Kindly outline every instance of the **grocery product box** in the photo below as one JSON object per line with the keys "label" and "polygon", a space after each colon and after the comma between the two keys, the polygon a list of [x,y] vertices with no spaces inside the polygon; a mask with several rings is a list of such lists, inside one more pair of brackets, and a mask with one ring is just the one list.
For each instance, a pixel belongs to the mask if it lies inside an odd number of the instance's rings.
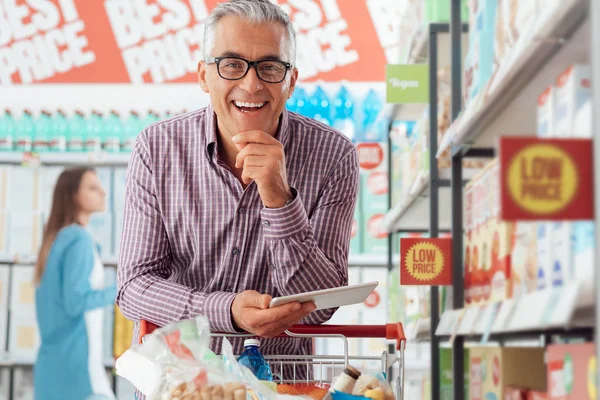
{"label": "grocery product box", "polygon": [[387,254],[388,246],[387,232],[383,231],[381,227],[385,215],[382,213],[365,213],[362,217],[363,224],[362,228],[363,240],[362,251],[366,254],[380,254],[384,255]]}
{"label": "grocery product box", "polygon": [[10,308],[12,315],[27,316],[35,316],[35,296],[34,273],[34,267],[30,265],[13,265],[10,277]]}
{"label": "grocery product box", "polygon": [[[453,387],[453,353],[452,348],[440,348],[440,396],[441,400],[454,400]],[[464,399],[469,400],[469,348],[464,348]]]}
{"label": "grocery product box", "polygon": [[51,208],[54,191],[54,189],[60,175],[65,168],[58,166],[54,167],[50,166],[43,166],[45,167],[40,169],[40,186],[41,208],[42,212],[49,215]]}
{"label": "grocery product box", "polygon": [[9,352],[12,358],[18,363],[34,363],[35,361],[40,344],[40,337],[35,315],[24,315],[13,313],[10,314],[9,333]]}
{"label": "grocery product box", "polygon": [[526,41],[530,40],[529,35],[535,25],[535,19],[537,15],[537,11],[538,0],[512,0],[510,1],[501,1],[497,11],[498,15],[497,22],[502,24],[501,30],[501,34],[505,44],[507,53],[510,53],[516,47]]}
{"label": "grocery product box", "polygon": [[3,210],[0,210],[0,256],[6,258],[10,257],[10,253],[8,245],[8,222],[9,218],[7,212]]}
{"label": "grocery product box", "polygon": [[[595,394],[595,386],[593,383],[593,379],[596,373],[595,345],[591,343],[583,343],[585,344],[548,345],[546,354],[547,364],[548,398],[553,399],[576,400],[589,400],[596,399]],[[593,393],[589,388],[594,388]]]}
{"label": "grocery product box", "polygon": [[117,358],[124,354],[131,346],[133,334],[133,322],[129,320],[122,314],[117,305],[114,305],[114,325],[113,354],[114,358]]}
{"label": "grocery product box", "polygon": [[360,202],[362,211],[366,213],[382,212],[384,213],[388,211],[388,176],[387,172],[379,171],[374,172],[365,172],[361,174],[360,192],[361,196]]}
{"label": "grocery product box", "polygon": [[501,203],[501,183],[500,164],[499,159],[495,159],[488,166],[488,172],[485,186],[488,188],[487,192],[490,198],[491,215],[488,220],[488,224],[490,268],[491,301],[498,301],[507,299],[512,297],[512,283],[511,278],[512,264],[511,259],[515,226],[514,222],[504,221],[500,219]]}
{"label": "grocery product box", "polygon": [[[114,315],[115,309],[113,304],[104,309],[103,344],[103,361],[107,362],[112,362],[113,358],[114,338]],[[104,268],[105,288],[116,284],[116,268],[106,267]]]}
{"label": "grocery product box", "polygon": [[556,87],[550,86],[538,97],[537,114],[537,137],[551,137],[555,136],[556,128],[556,91],[557,93]]}
{"label": "grocery product box", "polygon": [[471,295],[473,303],[481,304],[489,300],[491,293],[491,283],[489,278],[490,264],[489,226],[488,221],[490,215],[489,190],[486,186],[488,177],[488,169],[484,169],[473,178],[472,183],[472,219],[470,255],[471,269]]}
{"label": "grocery product box", "polygon": [[7,338],[7,333],[9,325],[8,317],[9,315],[7,307],[0,310],[0,356],[2,356],[6,351],[8,347]]}
{"label": "grocery product box", "polygon": [[33,369],[25,367],[14,368],[13,379],[13,388],[14,400],[34,400],[34,388]]}
{"label": "grocery product box", "polygon": [[473,300],[472,275],[473,277],[473,256],[472,254],[474,249],[473,234],[473,181],[469,181],[465,187],[464,191],[465,199],[465,212],[464,216],[465,220],[464,247],[464,298],[466,305],[472,304]]}
{"label": "grocery product box", "polygon": [[536,290],[537,286],[537,224],[534,222],[515,222],[514,244],[511,253],[511,272],[510,277],[512,288],[512,294],[515,298]]}
{"label": "grocery product box", "polygon": [[546,369],[544,361],[544,349],[521,347],[516,348],[491,346],[489,347],[471,347],[469,356],[470,374],[470,385],[469,392],[471,400],[505,399],[505,387],[515,387],[542,391],[546,389]]}
{"label": "grocery product box", "polygon": [[30,261],[35,259],[41,245],[43,229],[43,222],[41,212],[33,211],[20,211],[16,212],[11,212],[8,216],[8,232],[10,232],[8,239],[8,253],[19,260],[24,261]]}
{"label": "grocery product box", "polygon": [[10,398],[11,377],[11,373],[10,369],[6,368],[2,368],[0,371],[0,400],[9,400]]}
{"label": "grocery product box", "polygon": [[112,210],[113,206],[113,177],[112,168],[108,167],[101,167],[99,168],[95,168],[96,175],[97,175],[102,185],[102,187],[106,193],[106,210]]}
{"label": "grocery product box", "polygon": [[127,168],[114,168],[113,173],[113,201],[114,209],[115,213],[121,213],[124,211],[126,188],[126,182]]}
{"label": "grocery product box", "polygon": [[7,166],[0,166],[0,210],[6,210],[8,206],[8,202],[9,184],[10,184],[9,179],[9,174],[13,167]]}
{"label": "grocery product box", "polygon": [[0,265],[0,312],[3,310],[7,310],[9,305],[9,298],[10,272],[10,265]]}
{"label": "grocery product box", "polygon": [[584,104],[591,99],[591,68],[587,65],[573,65],[563,72],[557,79],[556,108],[556,133],[557,137],[575,137],[579,136],[575,130],[577,113]]}
{"label": "grocery product box", "polygon": [[577,280],[583,282],[589,282],[594,280],[595,238],[595,226],[593,221],[577,221],[571,223],[573,236],[573,264]]}
{"label": "grocery product box", "polygon": [[476,15],[476,32],[478,44],[475,48],[476,53],[478,53],[477,62],[479,63],[478,76],[475,76],[476,84],[482,90],[490,79],[494,71],[495,61],[494,44],[495,46],[496,19],[497,0],[479,0],[479,8]]}
{"label": "grocery product box", "polygon": [[15,167],[10,169],[8,177],[8,200],[7,208],[12,212],[32,212],[40,209],[39,171],[37,168],[23,167]]}
{"label": "grocery product box", "polygon": [[551,223],[552,232],[551,236],[552,276],[551,280],[554,287],[558,287],[575,280],[575,267],[573,253],[573,223],[565,221]]}
{"label": "grocery product box", "polygon": [[359,213],[355,213],[353,218],[351,230],[351,234],[350,245],[349,250],[350,254],[362,254],[363,236],[363,229],[364,225],[363,225],[361,220],[362,215]]}
{"label": "grocery product box", "polygon": [[537,278],[537,289],[542,290],[552,286],[552,273],[553,269],[552,262],[552,223],[546,222],[537,222]]}
{"label": "grocery product box", "polygon": [[98,247],[98,252],[101,258],[111,257],[114,255],[113,238],[113,218],[112,213],[108,212],[99,213],[93,214],[88,224],[87,228]]}

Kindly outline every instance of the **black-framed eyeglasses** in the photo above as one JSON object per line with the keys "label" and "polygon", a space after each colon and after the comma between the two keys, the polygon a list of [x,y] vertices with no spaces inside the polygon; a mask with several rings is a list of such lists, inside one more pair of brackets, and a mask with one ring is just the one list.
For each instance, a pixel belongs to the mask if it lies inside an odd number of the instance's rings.
{"label": "black-framed eyeglasses", "polygon": [[218,73],[221,78],[228,80],[238,80],[244,78],[249,71],[250,67],[254,67],[258,77],[263,81],[269,83],[280,83],[285,79],[287,72],[293,66],[289,63],[278,60],[271,60],[251,61],[237,57],[216,57],[209,59],[208,64],[216,64]]}

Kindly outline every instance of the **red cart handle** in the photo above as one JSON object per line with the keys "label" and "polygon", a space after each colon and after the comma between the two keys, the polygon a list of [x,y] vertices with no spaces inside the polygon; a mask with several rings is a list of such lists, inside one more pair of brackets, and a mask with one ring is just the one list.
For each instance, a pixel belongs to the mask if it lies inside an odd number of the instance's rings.
{"label": "red cart handle", "polygon": [[[294,325],[288,330],[293,333],[310,335],[337,334],[342,335],[348,338],[384,338],[390,340],[396,340],[396,349],[400,351],[402,342],[406,345],[406,338],[402,324],[401,322],[384,325]],[[141,343],[142,338],[146,335],[151,333],[159,327],[143,319],[140,323],[140,329],[139,342]],[[284,333],[280,336],[286,336]]]}

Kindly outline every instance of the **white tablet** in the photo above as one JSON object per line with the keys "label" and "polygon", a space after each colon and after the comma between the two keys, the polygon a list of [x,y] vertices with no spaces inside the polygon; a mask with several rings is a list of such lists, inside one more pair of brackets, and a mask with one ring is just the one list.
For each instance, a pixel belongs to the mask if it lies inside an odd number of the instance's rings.
{"label": "white tablet", "polygon": [[371,282],[356,285],[346,286],[321,290],[282,297],[273,298],[270,304],[270,308],[276,307],[282,305],[293,302],[298,302],[303,303],[312,301],[316,304],[317,310],[332,308],[364,302],[377,286],[380,282]]}

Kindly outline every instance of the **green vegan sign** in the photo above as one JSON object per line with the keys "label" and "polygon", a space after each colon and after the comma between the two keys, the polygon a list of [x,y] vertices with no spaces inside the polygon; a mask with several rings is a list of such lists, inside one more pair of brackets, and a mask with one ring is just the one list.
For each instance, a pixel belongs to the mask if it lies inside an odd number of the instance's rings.
{"label": "green vegan sign", "polygon": [[429,100],[429,66],[426,64],[413,64],[409,65],[386,65],[386,102],[395,104],[412,103],[427,103]]}

